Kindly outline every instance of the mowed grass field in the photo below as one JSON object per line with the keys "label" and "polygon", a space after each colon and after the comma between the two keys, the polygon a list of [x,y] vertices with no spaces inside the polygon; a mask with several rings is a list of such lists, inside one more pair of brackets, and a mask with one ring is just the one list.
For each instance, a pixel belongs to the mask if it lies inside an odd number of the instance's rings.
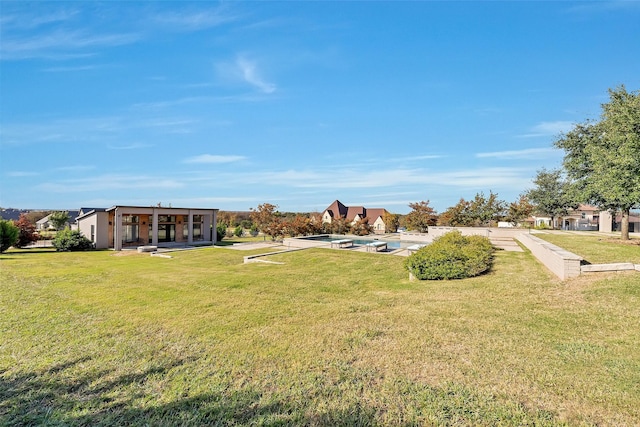
{"label": "mowed grass field", "polygon": [[498,252],[493,270],[484,276],[460,281],[410,282],[401,257],[314,248],[269,257],[280,264],[243,264],[243,256],[252,253],[225,248],[208,248],[174,253],[172,259],[107,252],[70,253],[11,251],[0,256],[0,425],[551,425],[640,425],[640,275],[633,273],[591,275],[561,283],[528,253]]}
{"label": "mowed grass field", "polygon": [[624,262],[628,262],[636,264],[640,264],[640,238],[636,237],[632,237],[629,241],[623,241],[618,237],[612,237],[596,233],[582,232],[564,232],[556,231],[552,233],[537,234],[537,236],[547,241],[583,257],[588,262],[592,264]]}

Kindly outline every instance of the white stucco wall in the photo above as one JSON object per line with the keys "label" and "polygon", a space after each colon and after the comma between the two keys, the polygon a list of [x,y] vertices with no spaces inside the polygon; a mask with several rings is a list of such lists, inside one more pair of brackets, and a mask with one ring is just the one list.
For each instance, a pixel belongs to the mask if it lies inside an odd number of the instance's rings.
{"label": "white stucco wall", "polygon": [[96,249],[105,249],[109,247],[108,236],[109,236],[108,213],[106,212],[97,212],[80,219],[78,222],[78,229],[86,238],[91,239],[91,226],[94,226],[94,242]]}

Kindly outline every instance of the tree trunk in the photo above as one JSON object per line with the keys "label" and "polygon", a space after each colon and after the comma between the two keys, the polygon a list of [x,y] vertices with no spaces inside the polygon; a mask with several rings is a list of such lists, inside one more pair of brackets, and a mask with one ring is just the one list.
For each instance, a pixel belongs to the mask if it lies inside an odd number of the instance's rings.
{"label": "tree trunk", "polygon": [[621,239],[624,240],[628,240],[630,239],[629,232],[629,223],[630,209],[624,209],[622,210],[621,231]]}

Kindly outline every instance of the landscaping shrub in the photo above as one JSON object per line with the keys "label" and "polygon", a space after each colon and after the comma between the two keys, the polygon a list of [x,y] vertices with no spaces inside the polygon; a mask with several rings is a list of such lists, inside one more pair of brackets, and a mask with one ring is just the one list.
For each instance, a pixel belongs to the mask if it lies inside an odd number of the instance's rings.
{"label": "landscaping shrub", "polygon": [[488,238],[480,236],[462,236],[461,232],[454,231],[435,239],[433,243],[422,248],[407,258],[404,265],[415,277],[421,280],[434,280],[461,279],[476,276],[490,269],[492,264],[494,249]]}
{"label": "landscaping shrub", "polygon": [[66,230],[59,231],[52,241],[53,247],[58,251],[81,251],[93,249],[94,247],[93,243],[88,239],[78,230],[64,229]]}
{"label": "landscaping shrub", "polygon": [[241,226],[237,226],[234,231],[234,235],[237,237],[242,237],[242,236],[244,232],[243,228]]}
{"label": "landscaping shrub", "polygon": [[17,243],[19,236],[19,227],[15,226],[13,222],[9,220],[0,219],[0,253],[5,251]]}
{"label": "landscaping shrub", "polygon": [[217,241],[222,241],[223,239],[226,235],[227,229],[226,225],[219,223],[216,228],[216,231]]}

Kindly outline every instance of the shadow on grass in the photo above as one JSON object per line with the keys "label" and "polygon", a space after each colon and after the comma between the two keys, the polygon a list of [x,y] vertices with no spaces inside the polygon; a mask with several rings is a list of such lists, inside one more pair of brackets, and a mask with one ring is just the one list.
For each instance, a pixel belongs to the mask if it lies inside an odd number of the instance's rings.
{"label": "shadow on grass", "polygon": [[[144,383],[151,377],[163,376],[173,369],[191,360],[176,360],[137,373],[114,376],[110,370],[97,370],[89,373],[83,370],[83,363],[90,361],[91,357],[81,357],[46,369],[13,376],[6,371],[0,372],[0,425],[7,426],[42,425],[79,425],[83,426],[116,425],[227,425],[249,424],[290,425],[310,424],[321,425],[374,425],[375,411],[355,408],[339,413],[316,414],[312,419],[305,419],[304,412],[293,404],[282,400],[260,403],[263,393],[254,389],[226,390],[222,393],[207,393],[143,407],[140,405],[156,398],[144,391]],[[77,370],[84,372],[78,376]]]}
{"label": "shadow on grass", "polygon": [[[110,370],[86,371],[83,364],[91,361],[91,357],[82,357],[53,366],[49,369],[12,375],[5,371],[0,373],[0,426],[42,425],[78,425],[82,426],[143,425],[272,425],[363,426],[385,424],[384,415],[387,408],[377,408],[371,400],[351,397],[341,404],[342,397],[332,395],[338,390],[331,390],[327,398],[328,405],[321,409],[314,406],[322,396],[309,396],[308,401],[283,398],[269,398],[270,394],[251,386],[239,389],[212,381],[211,388],[216,388],[220,392],[209,392],[167,400],[158,386],[171,370],[191,362],[195,359],[176,359],[133,374],[116,375]],[[394,425],[420,425],[425,423],[439,425],[490,425],[499,420],[505,425],[556,425],[555,414],[499,401],[494,398],[454,385],[435,387],[402,381],[393,385],[392,395],[404,396],[399,400],[412,409],[414,415],[397,414]],[[338,407],[331,407],[331,402],[338,403]],[[346,381],[358,380],[357,376]]]}

